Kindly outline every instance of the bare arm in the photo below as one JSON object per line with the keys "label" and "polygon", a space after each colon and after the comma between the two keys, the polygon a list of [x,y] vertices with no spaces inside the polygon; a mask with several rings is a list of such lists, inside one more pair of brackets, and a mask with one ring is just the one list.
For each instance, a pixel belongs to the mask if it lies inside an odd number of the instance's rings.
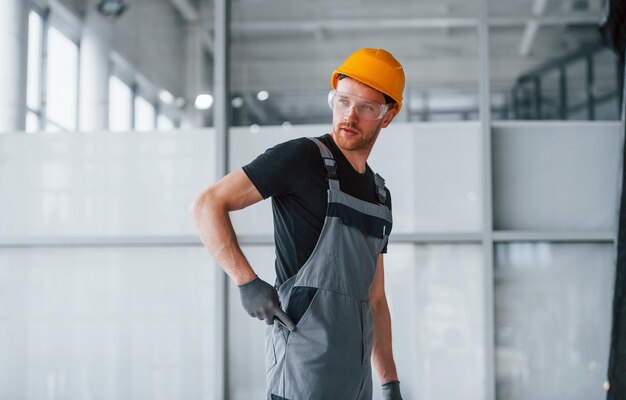
{"label": "bare arm", "polygon": [[382,384],[392,381],[398,380],[398,377],[392,351],[392,344],[391,321],[388,305],[384,288],[384,268],[383,255],[381,254],[378,258],[376,273],[373,283],[369,290],[372,315],[374,327],[374,340],[372,354],[372,361]]}
{"label": "bare arm", "polygon": [[260,201],[262,197],[241,168],[229,174],[202,192],[193,202],[189,208],[202,242],[222,268],[238,286],[251,281],[257,276],[243,254],[238,243],[228,212],[242,209]]}

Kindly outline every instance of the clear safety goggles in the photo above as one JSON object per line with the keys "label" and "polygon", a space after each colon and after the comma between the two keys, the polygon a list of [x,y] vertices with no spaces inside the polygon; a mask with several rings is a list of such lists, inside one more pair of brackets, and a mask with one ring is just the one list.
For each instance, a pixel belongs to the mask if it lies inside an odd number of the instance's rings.
{"label": "clear safety goggles", "polygon": [[373,121],[381,119],[385,114],[389,107],[387,104],[383,104],[358,96],[338,91],[334,89],[329,92],[328,99],[328,104],[332,111],[340,114],[349,112],[353,107],[360,119]]}

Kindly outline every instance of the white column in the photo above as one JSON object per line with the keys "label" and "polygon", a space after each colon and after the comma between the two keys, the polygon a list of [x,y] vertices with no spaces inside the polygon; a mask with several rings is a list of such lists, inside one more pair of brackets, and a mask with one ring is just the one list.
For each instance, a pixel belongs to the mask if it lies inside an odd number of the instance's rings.
{"label": "white column", "polygon": [[2,57],[2,73],[0,73],[0,132],[7,132],[25,130],[26,94],[27,52],[28,22],[28,2],[21,0],[1,0],[0,5],[0,53]]}
{"label": "white column", "polygon": [[481,157],[482,183],[482,244],[483,254],[484,310],[485,315],[484,334],[484,400],[495,400],[496,396],[495,332],[495,322],[494,303],[495,299],[494,284],[494,247],[493,230],[492,143],[491,108],[490,75],[489,71],[490,63],[489,49],[490,44],[489,35],[489,0],[478,0],[479,12],[478,21],[479,91],[479,112],[481,128],[481,137],[482,153]]}
{"label": "white column", "polygon": [[[216,170],[218,179],[227,174],[229,169],[229,121],[230,101],[229,77],[230,65],[230,38],[229,34],[231,21],[230,0],[215,0],[214,5],[214,28],[215,36],[213,46],[213,59],[214,115],[214,124],[216,136]],[[230,356],[229,352],[230,340],[228,312],[229,306],[229,277],[215,264],[216,289],[214,300],[222,307],[215,319],[222,328],[216,335],[216,357],[218,361],[216,365],[224,367],[216,372],[217,382],[214,394],[216,399],[231,399],[229,389],[232,383],[229,375],[230,367]]]}
{"label": "white column", "polygon": [[109,56],[111,45],[112,30],[110,22],[96,12],[94,1],[89,1],[90,5],[83,26],[83,31],[81,39],[80,60],[79,112],[79,130],[84,131],[104,130],[108,128],[108,83],[110,72]]}

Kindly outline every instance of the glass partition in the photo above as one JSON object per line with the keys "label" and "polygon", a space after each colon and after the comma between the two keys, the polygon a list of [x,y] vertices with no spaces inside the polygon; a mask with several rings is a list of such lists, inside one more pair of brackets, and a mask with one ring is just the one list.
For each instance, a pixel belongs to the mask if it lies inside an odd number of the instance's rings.
{"label": "glass partition", "polygon": [[[411,399],[460,398],[480,400],[484,398],[485,373],[483,363],[484,292],[481,267],[482,261],[480,245],[411,245],[391,244],[385,260],[386,290],[391,313],[394,344],[394,355],[402,383],[403,397]],[[230,399],[243,400],[263,397],[265,392],[264,342],[266,324],[248,316],[242,308],[237,289],[231,283],[229,301],[230,345]],[[260,277],[269,282],[275,281],[273,246],[244,246],[244,253]],[[374,399],[380,400],[379,379],[374,371]],[[453,380],[456,385],[448,385]]]}
{"label": "glass partition", "polygon": [[[228,386],[231,400],[237,400],[260,399],[265,398],[265,333],[267,324],[249,316],[242,307],[238,290],[233,283],[229,281],[228,320],[230,333],[229,338],[229,370],[230,380]],[[274,259],[274,246],[260,246],[246,245],[242,248],[246,257],[260,278],[271,283],[275,282]]]}
{"label": "glass partition", "polygon": [[560,231],[611,231],[615,223],[615,207],[617,203],[617,178],[619,171],[619,154],[615,149],[620,148],[621,138],[616,124],[604,123],[583,124],[577,123],[549,123],[529,124],[504,125],[493,129],[493,204],[494,226],[495,230]]}
{"label": "glass partition", "polygon": [[[485,292],[482,275],[482,254],[480,245],[466,244],[407,245],[391,243],[385,261],[386,290],[392,319],[394,353],[401,383],[403,397],[409,399],[465,399],[480,400],[485,398],[484,337],[485,316],[483,307]],[[375,399],[380,399],[379,380],[374,378]]]}
{"label": "glass partition", "polygon": [[606,397],[604,386],[608,360],[611,325],[611,309],[614,281],[614,248],[612,244],[561,244],[538,242],[534,243],[504,243],[496,245],[495,261],[496,386],[498,399],[527,399],[564,398],[576,400],[600,400]]}
{"label": "glass partition", "polygon": [[59,398],[72,399],[99,397],[120,399],[155,398],[205,398],[212,393],[216,366],[214,342],[216,305],[211,296],[215,288],[215,276],[207,259],[206,251],[199,247],[86,247],[1,249],[0,254],[0,390],[0,399],[34,398],[43,399]]}
{"label": "glass partition", "polygon": [[[403,216],[394,220],[393,234],[404,234],[434,232],[478,232],[481,228],[481,191],[479,125],[467,123],[441,123],[417,124],[395,123],[382,131],[369,160],[371,168],[383,176],[392,196],[392,207],[395,216]],[[246,128],[232,128],[230,133],[231,143],[231,171],[250,162],[259,154],[278,143],[299,137],[318,136],[328,132],[328,125],[312,125],[308,126],[295,126],[287,130],[280,127],[262,127],[257,134]],[[234,225],[241,234],[272,234],[272,220],[270,204],[268,200],[233,215]]]}
{"label": "glass partition", "polygon": [[7,238],[55,238],[89,236],[105,236],[109,237],[140,236],[197,235],[187,211],[188,207],[196,196],[215,179],[215,165],[213,156],[215,135],[212,129],[180,132],[62,133],[44,135],[0,134],[0,236]]}

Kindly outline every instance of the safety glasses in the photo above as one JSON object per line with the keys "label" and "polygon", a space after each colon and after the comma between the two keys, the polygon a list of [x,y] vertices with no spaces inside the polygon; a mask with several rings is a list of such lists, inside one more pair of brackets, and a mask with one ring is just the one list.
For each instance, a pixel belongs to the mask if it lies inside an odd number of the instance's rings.
{"label": "safety glasses", "polygon": [[329,92],[328,99],[329,106],[334,113],[343,113],[350,112],[351,109],[354,108],[359,118],[365,120],[373,121],[381,119],[385,114],[388,109],[388,105],[379,103],[362,97],[338,91],[334,89]]}

